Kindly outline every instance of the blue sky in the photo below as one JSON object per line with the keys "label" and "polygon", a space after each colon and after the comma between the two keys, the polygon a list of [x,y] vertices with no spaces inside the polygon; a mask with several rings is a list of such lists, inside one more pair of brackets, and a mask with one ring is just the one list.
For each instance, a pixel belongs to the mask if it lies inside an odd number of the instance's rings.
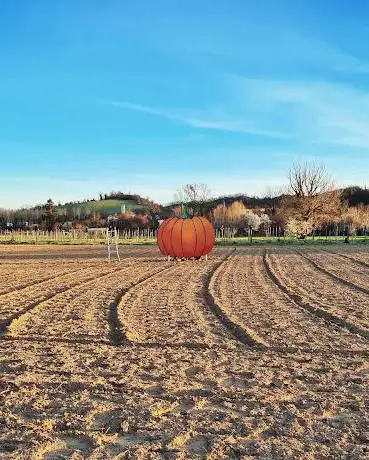
{"label": "blue sky", "polygon": [[194,181],[207,183],[214,194],[235,193],[262,194],[266,189],[283,183],[291,162],[305,160],[323,162],[339,184],[366,184],[369,161],[369,1],[252,0],[147,0],[125,1],[65,0],[58,2],[47,0],[13,0],[0,2],[0,207],[12,207],[46,201],[50,196],[56,201],[92,197],[111,190],[136,192],[162,202],[170,201],[179,185]]}

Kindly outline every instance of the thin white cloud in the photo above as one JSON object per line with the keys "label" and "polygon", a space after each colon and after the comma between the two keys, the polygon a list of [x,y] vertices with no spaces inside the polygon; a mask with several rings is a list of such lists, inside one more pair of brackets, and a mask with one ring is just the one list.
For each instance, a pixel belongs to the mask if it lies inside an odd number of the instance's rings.
{"label": "thin white cloud", "polygon": [[274,123],[277,128],[282,123],[288,127],[298,141],[305,144],[330,145],[335,145],[343,147],[369,148],[369,93],[346,85],[323,82],[279,81],[272,80],[231,77],[229,81],[230,92],[233,98],[237,98],[239,104],[253,112],[255,123],[262,129]]}
{"label": "thin white cloud", "polygon": [[346,85],[307,81],[285,81],[247,78],[227,76],[227,90],[222,106],[222,110],[175,109],[149,106],[123,101],[106,100],[100,101],[105,104],[158,116],[197,128],[249,134],[307,145],[334,145],[362,149],[369,149],[369,93]]}
{"label": "thin white cloud", "polygon": [[254,125],[252,121],[246,117],[238,115],[233,115],[229,113],[217,113],[211,110],[179,109],[175,109],[149,106],[140,104],[123,101],[100,99],[99,102],[104,104],[145,113],[169,119],[185,125],[200,129],[205,129],[232,132],[245,133],[253,135],[262,136],[278,139],[289,139],[291,133],[268,129],[261,129]]}

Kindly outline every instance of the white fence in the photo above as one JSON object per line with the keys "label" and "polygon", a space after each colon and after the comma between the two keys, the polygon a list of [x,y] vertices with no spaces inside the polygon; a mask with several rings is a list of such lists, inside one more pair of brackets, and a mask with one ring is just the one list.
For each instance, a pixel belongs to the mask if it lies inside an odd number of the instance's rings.
{"label": "white fence", "polygon": [[[106,243],[106,228],[96,228],[85,231],[79,230],[63,231],[59,230],[50,232],[38,230],[28,230],[0,231],[0,242],[5,243],[73,243],[77,244],[102,243]],[[118,229],[118,242],[122,243],[127,242],[155,242],[157,235],[157,230],[148,228],[142,229]],[[292,240],[292,237],[286,237],[281,227],[277,226],[269,226],[260,235],[257,231],[253,235],[245,233],[243,238],[249,238],[251,242],[251,235],[256,239],[262,239],[270,242],[284,240]],[[330,239],[341,240],[346,234],[344,226],[337,227],[328,227],[312,234],[308,239]],[[216,229],[216,237],[218,241],[224,241],[236,239],[240,236],[239,229],[230,227]],[[369,235],[369,227],[355,232],[350,232],[351,236],[359,236],[364,238]]]}
{"label": "white fence", "polygon": [[[89,232],[76,230],[66,231],[54,231],[50,232],[37,230],[38,231],[24,231],[26,230],[6,231],[0,232],[0,241],[4,243],[34,243],[34,244],[46,242],[64,243],[102,243],[106,241],[106,229],[97,229]],[[156,230],[150,229],[130,229],[124,230],[120,229],[118,232],[118,240],[124,242],[124,240],[135,240],[140,242],[156,240]]]}

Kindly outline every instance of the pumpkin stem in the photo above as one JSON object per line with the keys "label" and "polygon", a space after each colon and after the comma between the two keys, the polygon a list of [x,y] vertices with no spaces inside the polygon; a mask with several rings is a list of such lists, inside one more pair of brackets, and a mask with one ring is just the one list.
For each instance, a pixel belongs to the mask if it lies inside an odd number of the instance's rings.
{"label": "pumpkin stem", "polygon": [[190,217],[189,212],[188,214],[188,209],[187,205],[182,204],[181,209],[182,207],[182,213],[180,217],[183,219],[186,219]]}

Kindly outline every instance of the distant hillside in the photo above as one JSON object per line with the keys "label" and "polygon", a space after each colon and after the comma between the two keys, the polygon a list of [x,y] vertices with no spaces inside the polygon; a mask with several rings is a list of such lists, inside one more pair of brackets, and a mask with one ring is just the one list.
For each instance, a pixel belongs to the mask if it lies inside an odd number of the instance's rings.
{"label": "distant hillside", "polygon": [[283,195],[275,197],[252,197],[242,194],[235,195],[231,195],[219,197],[215,199],[211,200],[212,207],[215,207],[223,203],[228,206],[232,204],[233,202],[238,201],[242,202],[247,208],[269,208],[274,207],[280,202],[283,197]]}
{"label": "distant hillside", "polygon": [[[252,197],[241,194],[231,195],[216,198],[211,201],[211,207],[215,207],[220,204],[224,203],[228,206],[232,204],[235,201],[242,201],[247,208],[273,208],[277,207],[281,201],[287,195],[281,195],[274,197]],[[356,206],[360,204],[369,205],[369,190],[358,186],[346,187],[348,188],[341,189],[342,195],[342,199],[350,206]]]}
{"label": "distant hillside", "polygon": [[[56,213],[60,217],[59,221],[78,219],[85,219],[89,217],[95,217],[98,215],[103,218],[109,215],[121,214],[125,212],[131,212],[138,214],[150,215],[155,214],[165,218],[172,215],[172,210],[176,203],[164,206],[155,203],[148,198],[144,198],[139,195],[133,194],[125,194],[121,192],[113,192],[109,194],[100,194],[99,199],[86,200],[71,202],[53,206]],[[201,211],[206,214],[223,202],[226,206],[230,206],[233,202],[238,201],[242,202],[247,208],[251,209],[260,208],[267,209],[272,211],[279,207],[281,200],[287,195],[257,197],[244,194],[234,194],[212,198],[201,206]],[[342,194],[342,200],[350,206],[357,206],[361,204],[369,206],[369,190],[358,186],[351,186],[341,190]],[[13,219],[17,219],[23,221],[38,221],[43,214],[45,205],[39,205],[29,209],[21,209],[13,211]],[[8,215],[10,211],[6,211],[6,216]],[[8,217],[4,217],[5,221]]]}
{"label": "distant hillside", "polygon": [[146,214],[156,207],[160,210],[160,206],[148,199],[138,195],[126,194],[119,192],[113,192],[110,194],[100,195],[100,200],[87,200],[79,202],[72,202],[61,205],[55,206],[55,210],[60,215],[75,215],[88,216],[94,213],[104,217],[109,215],[120,214],[126,212],[132,212],[136,214]]}
{"label": "distant hillside", "polygon": [[[243,194],[236,194],[234,195],[226,195],[211,199],[207,202],[202,205],[202,209],[207,212],[208,212],[215,208],[219,205],[224,204],[228,206],[237,201],[241,202],[249,209],[261,208],[264,209],[275,209],[285,195],[281,195],[276,197],[253,197]],[[181,203],[173,203],[170,205],[165,207],[164,209],[169,211],[173,206],[180,204]],[[190,208],[192,203],[189,203]]]}
{"label": "distant hillside", "polygon": [[56,211],[61,214],[66,212],[68,213],[79,212],[84,215],[88,215],[92,213],[98,213],[103,216],[113,214],[119,214],[123,212],[130,211],[137,213],[146,211],[146,207],[137,203],[133,200],[129,200],[107,199],[109,200],[89,201],[78,203],[70,203],[56,207]]}

